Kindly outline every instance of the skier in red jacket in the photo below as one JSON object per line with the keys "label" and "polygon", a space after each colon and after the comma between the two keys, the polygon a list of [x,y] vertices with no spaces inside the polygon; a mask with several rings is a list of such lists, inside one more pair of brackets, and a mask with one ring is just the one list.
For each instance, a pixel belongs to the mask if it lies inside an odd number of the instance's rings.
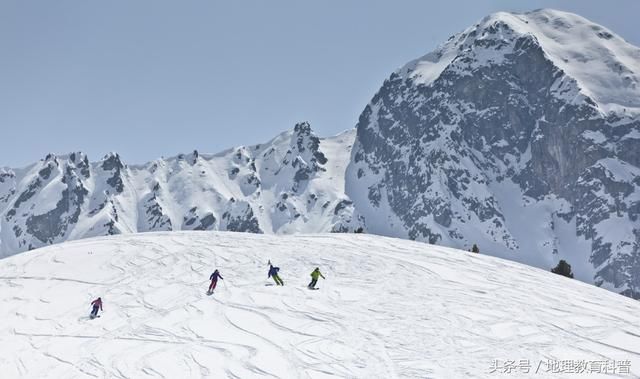
{"label": "skier in red jacket", "polygon": [[92,311],[90,315],[90,318],[94,319],[92,318],[98,317],[98,310],[102,311],[102,302],[101,297],[98,297],[98,298],[91,302],[91,304],[93,307]]}

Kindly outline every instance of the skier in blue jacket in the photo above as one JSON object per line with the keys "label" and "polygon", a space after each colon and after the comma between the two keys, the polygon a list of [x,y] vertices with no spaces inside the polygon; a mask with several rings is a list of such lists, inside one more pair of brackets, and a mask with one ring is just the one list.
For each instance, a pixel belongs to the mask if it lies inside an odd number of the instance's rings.
{"label": "skier in blue jacket", "polygon": [[217,268],[210,276],[211,284],[210,284],[208,292],[211,293],[212,293],[214,289],[215,289],[217,284],[218,278],[224,280],[222,276],[220,274]]}
{"label": "skier in blue jacket", "polygon": [[268,278],[271,277],[273,278],[277,285],[281,285],[283,286],[284,284],[281,278],[279,277],[278,273],[280,268],[278,267],[274,267],[269,260],[269,266],[270,266],[268,274]]}

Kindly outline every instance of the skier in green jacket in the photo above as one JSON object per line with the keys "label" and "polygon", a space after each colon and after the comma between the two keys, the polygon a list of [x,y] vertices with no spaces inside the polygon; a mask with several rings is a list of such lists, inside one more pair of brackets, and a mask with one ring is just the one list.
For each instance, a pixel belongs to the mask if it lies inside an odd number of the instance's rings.
{"label": "skier in green jacket", "polygon": [[315,284],[316,286],[319,277],[325,278],[320,271],[318,267],[317,266],[310,275],[312,279],[308,286],[309,289],[315,289]]}

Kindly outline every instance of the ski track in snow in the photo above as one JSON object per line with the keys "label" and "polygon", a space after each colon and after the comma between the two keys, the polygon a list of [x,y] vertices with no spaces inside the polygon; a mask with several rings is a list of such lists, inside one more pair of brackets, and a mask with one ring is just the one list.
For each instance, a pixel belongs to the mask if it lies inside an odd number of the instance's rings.
{"label": "ski track in snow", "polygon": [[[640,376],[640,305],[634,301],[595,287],[512,262],[409,241],[354,234],[271,236],[236,233],[176,232],[99,238],[70,242],[0,260],[0,369],[3,378],[168,378],[229,377],[322,378],[326,377],[373,378],[445,378],[488,377],[492,360],[529,359],[534,363],[546,359],[595,360],[631,360],[632,377]],[[280,267],[285,286],[267,285],[267,260]],[[89,301],[102,295],[105,311],[101,318],[88,320]],[[320,291],[306,290],[311,270],[318,265],[328,279],[319,281]],[[212,296],[207,296],[208,276],[218,267],[223,277]],[[559,374],[531,373],[531,378],[559,377]]]}

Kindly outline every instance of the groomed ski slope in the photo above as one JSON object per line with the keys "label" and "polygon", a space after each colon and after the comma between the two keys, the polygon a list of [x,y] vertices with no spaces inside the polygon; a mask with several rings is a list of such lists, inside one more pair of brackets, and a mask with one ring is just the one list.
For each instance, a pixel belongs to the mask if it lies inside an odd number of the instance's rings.
{"label": "groomed ski slope", "polygon": [[[106,237],[63,243],[0,260],[0,377],[5,378],[227,378],[277,377],[282,378],[450,378],[489,377],[492,360],[529,359],[534,366],[541,360],[631,360],[631,378],[640,375],[640,304],[611,292],[510,261],[414,242],[367,235],[343,234],[276,236],[217,232],[171,232]],[[268,258],[280,267],[285,287],[275,287],[266,278]],[[88,320],[89,301],[102,295],[105,310],[100,319]],[[320,279],[318,292],[305,289],[311,270],[318,265],[327,279]],[[216,266],[224,277],[213,296],[206,296],[209,275]],[[563,376],[542,372],[528,376],[539,378]]]}

